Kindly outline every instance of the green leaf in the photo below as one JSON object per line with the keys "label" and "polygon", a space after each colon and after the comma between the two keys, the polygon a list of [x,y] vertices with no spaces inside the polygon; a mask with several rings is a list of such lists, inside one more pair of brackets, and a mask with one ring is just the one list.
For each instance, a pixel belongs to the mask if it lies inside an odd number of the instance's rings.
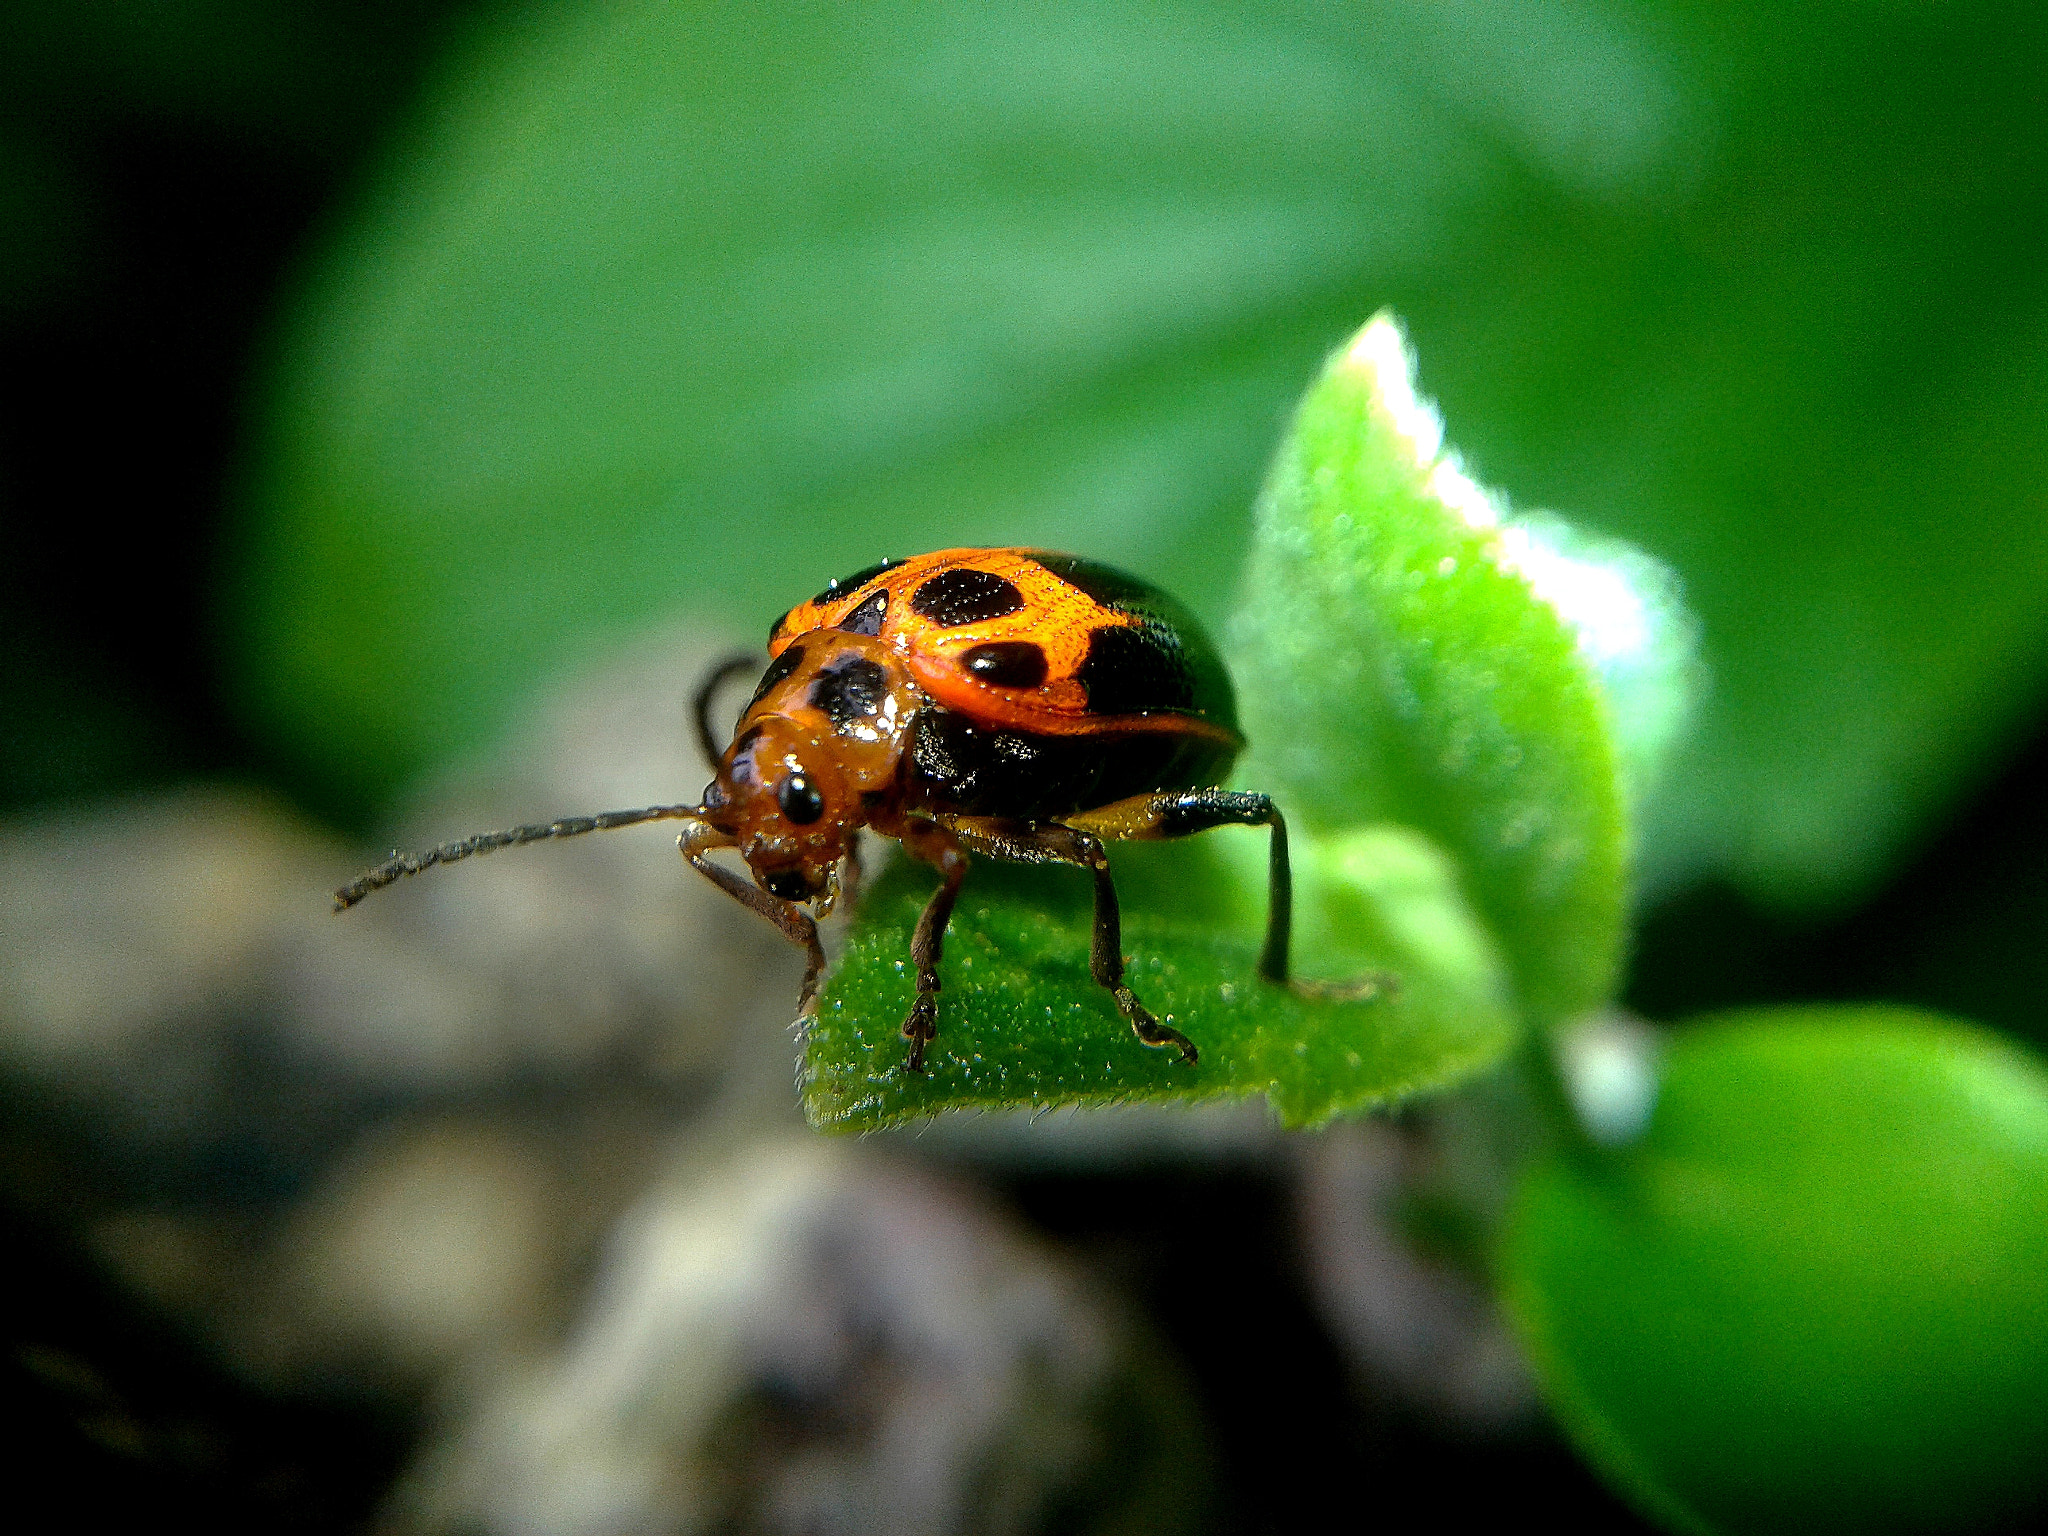
{"label": "green leaf", "polygon": [[1399,330],[1382,316],[1332,359],[1306,397],[1277,459],[1259,512],[1247,599],[1235,629],[1241,709],[1258,749],[1240,781],[1273,793],[1294,821],[1302,909],[1294,953],[1317,980],[1391,969],[1401,990],[1366,1003],[1311,1000],[1254,979],[1263,903],[1263,834],[1212,834],[1195,850],[1121,851],[1119,872],[1135,991],[1201,1047],[1199,1065],[1140,1048],[1088,971],[1089,927],[1078,874],[982,883],[954,915],[944,974],[946,1021],[927,1076],[903,1074],[897,1027],[910,1006],[909,937],[932,880],[904,874],[865,902],[808,1048],[807,1106],[817,1123],[869,1125],[944,1107],[1264,1093],[1288,1123],[1309,1123],[1448,1082],[1491,1061],[1510,1043],[1515,1002],[1543,1021],[1604,1001],[1618,957],[1623,903],[1623,801],[1617,723],[1641,698],[1605,693],[1599,660],[1622,670],[1657,629],[1620,567],[1564,555],[1557,530],[1502,524],[1492,503],[1439,454],[1440,426],[1416,399]]}
{"label": "green leaf", "polygon": [[1312,835],[1387,821],[1422,832],[1454,863],[1462,891],[1500,944],[1524,1010],[1548,1022],[1605,1001],[1613,986],[1623,939],[1626,847],[1620,719],[1669,715],[1672,684],[1610,699],[1590,654],[1644,654],[1658,630],[1635,587],[1614,569],[1572,559],[1557,546],[1557,524],[1515,524],[1441,452],[1441,422],[1415,398],[1404,342],[1385,316],[1363,329],[1308,396],[1273,470],[1259,512],[1245,605],[1234,632],[1247,683],[1242,712],[1254,749],[1246,780],[1270,789]]}
{"label": "green leaf", "polygon": [[1303,1126],[1449,1082],[1496,1059],[1513,1035],[1493,957],[1441,864],[1426,847],[1390,831],[1312,852],[1298,884],[1304,931],[1296,952],[1318,957],[1311,973],[1338,981],[1384,966],[1402,976],[1398,996],[1362,1001],[1308,999],[1255,976],[1263,901],[1247,912],[1240,896],[1264,869],[1263,836],[1228,830],[1189,844],[1111,849],[1125,910],[1123,941],[1130,985],[1147,1006],[1192,1037],[1202,1054],[1197,1065],[1139,1043],[1089,969],[1092,888],[1081,870],[976,865],[953,919],[943,962],[939,1030],[923,1075],[905,1073],[900,1024],[913,1002],[910,933],[936,881],[929,871],[899,860],[863,898],[852,936],[810,1031],[802,1078],[806,1111],[819,1126],[869,1128],[951,1107],[1041,1106],[1264,1093],[1284,1123]]}
{"label": "green leaf", "polygon": [[2022,1050],[1965,1024],[1895,1007],[1750,1011],[1676,1033],[1647,1135],[1625,1154],[1541,1162],[1523,1180],[1501,1259],[1507,1300],[1550,1401],[1585,1454],[1647,1509],[1678,1529],[1761,1531],[1959,1530],[1992,1527],[2048,1498],[2048,1069]]}

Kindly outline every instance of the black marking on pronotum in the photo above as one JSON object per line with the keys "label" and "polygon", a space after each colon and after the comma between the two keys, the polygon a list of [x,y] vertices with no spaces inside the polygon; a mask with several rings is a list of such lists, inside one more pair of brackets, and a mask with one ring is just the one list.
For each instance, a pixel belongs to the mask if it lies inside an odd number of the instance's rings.
{"label": "black marking on pronotum", "polygon": [[820,820],[824,810],[823,796],[804,774],[800,772],[789,775],[777,788],[777,803],[784,817],[795,825],[807,825]]}
{"label": "black marking on pronotum", "polygon": [[917,614],[946,629],[993,620],[1017,612],[1026,602],[1019,588],[999,575],[970,566],[947,570],[923,582],[912,595],[911,606]]}
{"label": "black marking on pronotum", "polygon": [[836,729],[842,730],[855,721],[871,717],[879,712],[888,687],[888,679],[882,667],[866,657],[854,655],[836,660],[821,670],[811,686],[808,697],[810,704],[826,714]]}
{"label": "black marking on pronotum", "polygon": [[1159,710],[1189,710],[1195,704],[1193,683],[1178,636],[1163,624],[1098,627],[1090,632],[1088,652],[1076,675],[1087,693],[1089,712],[1099,714],[1128,714]]}
{"label": "black marking on pronotum", "polygon": [[973,646],[961,655],[961,663],[967,671],[981,681],[1004,688],[1032,688],[1043,684],[1048,674],[1048,661],[1042,646],[1030,641],[1002,641]]}
{"label": "black marking on pronotum", "polygon": [[902,562],[889,557],[845,577],[835,579],[811,599],[812,604],[822,605],[851,594],[887,570]]}
{"label": "black marking on pronotum", "polygon": [[770,663],[749,702],[750,708],[791,675],[803,661],[804,649],[798,645],[790,645]]}
{"label": "black marking on pronotum", "polygon": [[880,636],[890,595],[886,589],[877,591],[851,611],[836,628],[848,633],[870,637]]}

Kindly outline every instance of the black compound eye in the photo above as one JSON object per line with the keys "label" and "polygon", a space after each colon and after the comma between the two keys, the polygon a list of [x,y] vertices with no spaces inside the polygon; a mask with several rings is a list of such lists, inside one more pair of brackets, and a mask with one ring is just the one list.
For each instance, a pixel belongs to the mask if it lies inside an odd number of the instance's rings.
{"label": "black compound eye", "polygon": [[803,773],[793,773],[783,781],[777,790],[777,801],[783,815],[793,824],[808,825],[820,819],[824,810],[823,796]]}
{"label": "black compound eye", "polygon": [[989,642],[973,647],[962,654],[961,661],[967,671],[982,681],[1005,688],[1033,688],[1045,683],[1048,672],[1048,663],[1044,650],[1035,643],[1027,641]]}
{"label": "black compound eye", "polygon": [[786,901],[803,901],[810,896],[809,884],[799,870],[786,869],[768,872],[763,878],[763,884],[770,894]]}

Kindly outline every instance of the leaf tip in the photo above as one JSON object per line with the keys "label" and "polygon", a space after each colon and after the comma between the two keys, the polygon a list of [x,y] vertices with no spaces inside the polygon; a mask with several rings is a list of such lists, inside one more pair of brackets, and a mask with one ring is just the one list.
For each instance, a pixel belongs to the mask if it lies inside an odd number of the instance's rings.
{"label": "leaf tip", "polygon": [[1396,443],[1395,456],[1406,461],[1425,490],[1470,527],[1489,530],[1501,522],[1501,509],[1491,494],[1465,473],[1445,447],[1445,428],[1439,411],[1415,389],[1416,359],[1403,327],[1391,311],[1379,311],[1332,359],[1325,379],[1335,378],[1359,393],[1365,412],[1381,421]]}
{"label": "leaf tip", "polygon": [[1338,354],[1332,371],[1354,375],[1389,418],[1398,435],[1412,447],[1417,467],[1426,469],[1442,455],[1444,430],[1440,415],[1414,390],[1415,360],[1402,326],[1391,311],[1383,310],[1374,315]]}

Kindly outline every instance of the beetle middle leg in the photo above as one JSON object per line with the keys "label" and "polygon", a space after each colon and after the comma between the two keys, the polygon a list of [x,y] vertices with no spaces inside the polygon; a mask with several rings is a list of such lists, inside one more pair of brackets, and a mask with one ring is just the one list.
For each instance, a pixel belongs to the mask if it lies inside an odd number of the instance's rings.
{"label": "beetle middle leg", "polygon": [[1269,906],[1266,936],[1257,968],[1261,976],[1284,985],[1289,979],[1292,891],[1287,828],[1280,811],[1270,797],[1262,793],[1205,788],[1136,796],[1064,818],[1066,824],[1110,840],[1159,840],[1179,838],[1226,825],[1264,825],[1271,829],[1269,848]]}
{"label": "beetle middle leg", "polygon": [[949,823],[963,842],[976,851],[1015,862],[1071,864],[1088,869],[1094,877],[1094,918],[1090,965],[1095,980],[1110,992],[1140,1041],[1151,1047],[1176,1047],[1189,1065],[1199,1060],[1199,1051],[1187,1037],[1159,1020],[1140,1004],[1124,980],[1119,903],[1103,842],[1093,832],[1058,823],[1024,823],[962,818]]}
{"label": "beetle middle leg", "polygon": [[905,1070],[922,1073],[926,1046],[936,1035],[937,994],[941,984],[938,970],[947,926],[970,861],[960,839],[934,822],[917,821],[907,824],[901,840],[907,853],[938,868],[943,881],[922,911],[912,939],[911,955],[917,974],[915,1004],[902,1025],[902,1033],[910,1042]]}
{"label": "beetle middle leg", "polygon": [[1306,980],[1289,976],[1292,890],[1287,827],[1273,799],[1263,793],[1202,788],[1137,796],[1063,818],[1067,823],[1109,840],[1159,840],[1179,838],[1226,825],[1264,825],[1271,829],[1269,848],[1269,906],[1266,936],[1257,968],[1260,975],[1308,997],[1357,1001],[1391,995],[1399,990],[1399,978],[1391,972],[1376,971],[1345,981]]}

